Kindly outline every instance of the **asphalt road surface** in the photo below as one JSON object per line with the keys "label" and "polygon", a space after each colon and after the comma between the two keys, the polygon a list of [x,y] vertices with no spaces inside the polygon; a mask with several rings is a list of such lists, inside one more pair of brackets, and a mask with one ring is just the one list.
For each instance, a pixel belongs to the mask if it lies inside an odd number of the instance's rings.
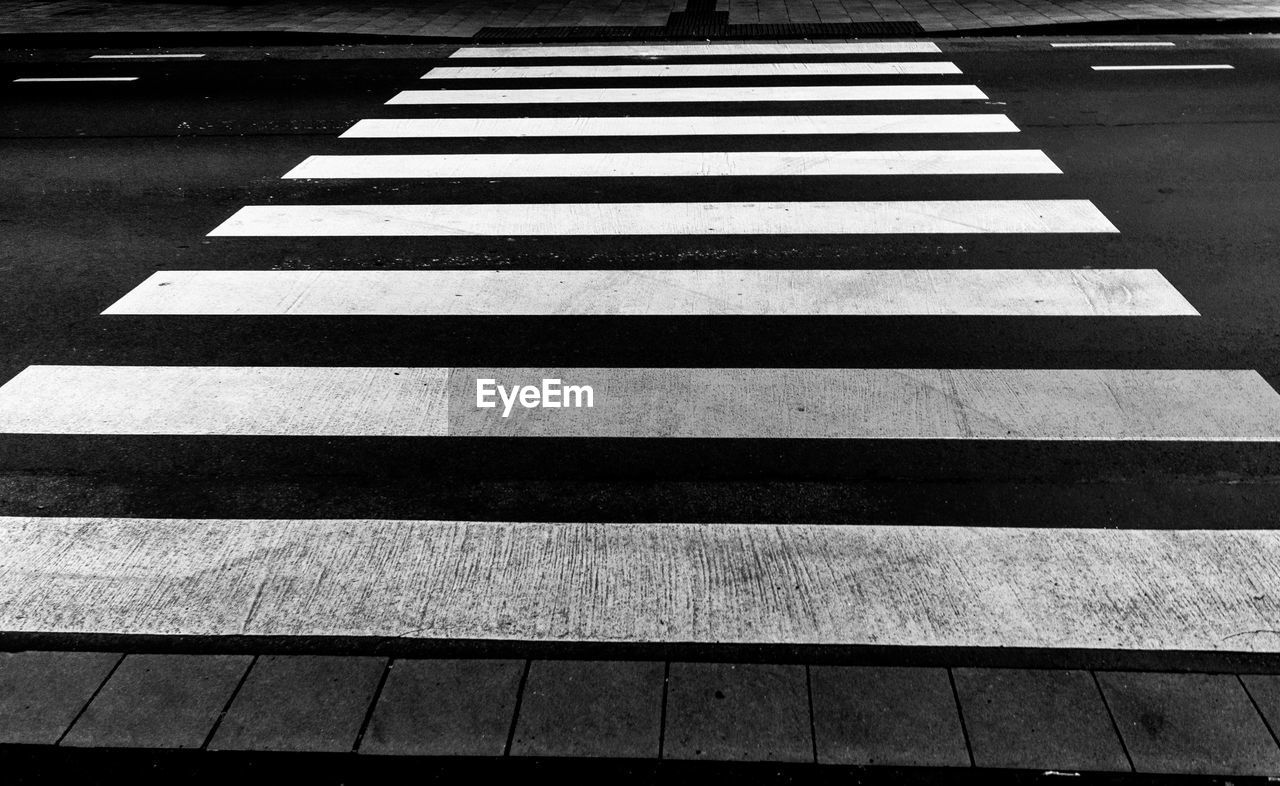
{"label": "asphalt road surface", "polygon": [[[0,277],[0,506],[13,565],[42,554],[86,579],[57,589],[86,599],[69,610],[28,595],[30,629],[139,633],[383,636],[404,633],[402,616],[345,619],[341,580],[294,609],[287,587],[232,625],[218,596],[141,608],[94,578],[169,559],[262,559],[265,571],[317,571],[411,578],[427,558],[456,598],[481,585],[507,598],[566,564],[589,564],[617,586],[551,585],[571,617],[551,632],[535,615],[499,638],[520,640],[1049,648],[1273,652],[1275,637],[1223,640],[1243,618],[1231,602],[1277,574],[1273,528],[1280,476],[1280,107],[1280,50],[1272,37],[1172,37],[1173,48],[1053,47],[1045,40],[957,40],[903,52],[812,50],[553,56],[525,50],[451,57],[452,46],[184,48],[202,58],[90,59],[90,50],[10,53],[0,67]],[[662,631],[642,623],[646,605],[670,586],[617,572],[622,565],[670,565],[697,551],[730,580],[751,555],[772,554],[780,583],[805,573],[795,592],[708,623],[693,612]],[[851,629],[819,611],[858,576],[890,576],[905,556],[954,569],[942,584],[881,582],[867,590],[872,606],[890,608],[903,594],[972,590],[990,618],[932,619],[932,631]],[[547,377],[594,387],[593,409],[476,408],[475,380],[532,385]],[[1098,633],[1089,584],[1153,601]],[[495,638],[480,613],[416,629],[426,638]],[[1189,564],[1215,615],[1173,602]],[[1037,589],[1045,576],[1079,584],[1074,608]],[[448,531],[367,519],[457,520]],[[1001,607],[981,592],[1002,581],[1016,597]],[[139,563],[102,562],[121,543]],[[508,571],[482,555],[524,555]],[[1248,612],[1264,624],[1276,610],[1263,602]],[[1026,624],[1081,624],[1028,635]],[[34,527],[19,517],[76,518]],[[1114,576],[1131,561],[1142,575]]]}

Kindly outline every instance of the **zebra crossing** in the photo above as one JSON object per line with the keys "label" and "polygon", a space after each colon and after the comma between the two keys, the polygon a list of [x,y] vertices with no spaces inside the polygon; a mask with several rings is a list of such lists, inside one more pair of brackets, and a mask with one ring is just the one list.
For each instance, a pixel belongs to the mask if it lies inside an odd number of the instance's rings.
{"label": "zebra crossing", "polygon": [[[1174,650],[1269,649],[1266,638],[1230,638],[1235,631],[1264,629],[1273,613],[1228,561],[1275,561],[1276,541],[1263,531],[1128,533],[1097,529],[878,527],[848,521],[778,528],[739,524],[556,524],[516,522],[0,518],[0,604],[6,623],[24,630],[198,635],[387,636],[579,641],[792,643],[1119,648]],[[932,42],[462,48],[419,81],[465,83],[402,91],[385,102],[403,112],[426,106],[442,116],[363,118],[342,134],[353,154],[309,156],[279,177],[302,183],[418,180],[612,178],[655,182],[667,201],[246,204],[208,232],[209,238],[547,238],[846,236],[848,240],[901,235],[1107,236],[1122,232],[1085,194],[1037,198],[890,199],[686,201],[680,186],[690,178],[763,178],[886,177],[921,186],[938,176],[1016,178],[1033,187],[1064,172],[1038,148],[936,147],[936,137],[1022,134],[1008,116],[989,110],[988,96],[949,61],[754,62],[753,57],[940,55]],[[702,368],[296,366],[283,354],[278,365],[32,365],[0,387],[0,432],[12,434],[366,438],[804,439],[1077,442],[1280,442],[1280,396],[1257,372],[1248,369]],[[1198,317],[1197,309],[1156,269],[1091,268],[376,270],[159,270],[107,308],[103,316],[182,317],[704,316]],[[871,136],[928,135],[930,147],[886,150],[831,141],[800,150],[433,154],[360,152],[360,145],[418,139],[610,138],[653,141],[673,137]],[[529,383],[552,378],[594,389],[592,409],[520,409],[507,417],[476,405],[479,379]],[[594,105],[729,104],[729,113],[617,116],[591,113]],[[564,64],[563,59],[736,58],[739,62]],[[496,107],[569,108],[573,115],[485,117]],[[794,114],[796,102],[821,106],[872,105],[871,112]],[[876,102],[917,102],[920,114],[876,113]],[[601,86],[610,78],[657,80],[653,86]],[[816,75],[850,84],[772,84]],[[94,598],[68,613],[59,598]],[[661,81],[720,80],[701,87]],[[746,114],[740,102],[776,111]],[[32,589],[31,576],[60,577]]]}

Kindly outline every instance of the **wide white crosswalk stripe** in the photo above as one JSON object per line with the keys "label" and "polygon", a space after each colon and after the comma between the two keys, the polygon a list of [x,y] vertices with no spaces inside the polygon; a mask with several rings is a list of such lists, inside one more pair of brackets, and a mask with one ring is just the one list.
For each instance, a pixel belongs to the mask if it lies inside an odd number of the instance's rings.
{"label": "wide white crosswalk stripe", "polygon": [[553,104],[568,103],[631,103],[865,101],[985,100],[987,96],[974,85],[835,85],[789,86],[607,88],[548,88],[432,90],[405,90],[388,100],[387,105]]}
{"label": "wide white crosswalk stripe", "polygon": [[1280,638],[1272,632],[1280,607],[1270,588],[1280,572],[1280,532],[1268,530],[1137,530],[921,526],[487,522],[450,521],[0,518],[0,617],[9,631],[216,636],[231,635],[580,642],[796,644],[1185,651],[1280,652]]}
{"label": "wide white crosswalk stripe", "polygon": [[1198,313],[1156,270],[1060,270],[717,270],[569,270],[185,271],[159,271],[102,313],[106,314],[193,315],[787,315],[1192,316]]}
{"label": "wide white crosswalk stripe", "polygon": [[1040,150],[960,150],[663,152],[659,153],[609,153],[362,155],[310,156],[283,177],[292,179],[576,177],[638,177],[877,175],[1061,174],[1061,170]]}
{"label": "wide white crosswalk stripe", "polygon": [[336,236],[557,236],[831,234],[1006,233],[1106,233],[1118,231],[1089,200],[950,200],[946,201],[627,203],[511,204],[460,204],[258,205],[243,207],[208,236],[313,237]]}
{"label": "wide white crosswalk stripe", "polygon": [[915,75],[948,75],[962,73],[952,62],[909,61],[905,62],[845,62],[823,63],[798,62],[748,63],[695,63],[661,64],[498,66],[434,67],[420,78],[427,79],[599,78],[668,77],[828,76]]}
{"label": "wide white crosswalk stripe", "polygon": [[[0,433],[228,434],[356,436],[390,435],[443,436],[446,432],[446,374],[440,369],[299,367],[193,367],[31,366],[0,388]],[[87,397],[95,403],[77,413],[75,399]],[[90,389],[101,385],[96,395]]]}
{"label": "wide white crosswalk stripe", "polygon": [[645,44],[609,45],[570,45],[463,47],[450,54],[449,58],[515,58],[604,57],[729,56],[869,54],[937,54],[942,51],[932,42],[908,41],[904,42],[814,42]]}
{"label": "wide white crosswalk stripe", "polygon": [[[0,388],[0,433],[160,435],[545,437],[1101,441],[1280,441],[1280,397],[1255,371],[1169,370],[629,368],[402,368],[110,366],[30,366]],[[481,407],[482,379],[511,390],[516,386],[545,386],[550,379],[579,389],[572,407]],[[553,398],[562,402],[570,398],[562,386]]]}
{"label": "wide white crosswalk stripe", "polygon": [[969,114],[779,115],[692,116],[432,118],[386,118],[362,119],[342,134],[341,138],[426,138],[656,136],[878,134],[1017,133],[1018,129],[1005,114],[973,113]]}

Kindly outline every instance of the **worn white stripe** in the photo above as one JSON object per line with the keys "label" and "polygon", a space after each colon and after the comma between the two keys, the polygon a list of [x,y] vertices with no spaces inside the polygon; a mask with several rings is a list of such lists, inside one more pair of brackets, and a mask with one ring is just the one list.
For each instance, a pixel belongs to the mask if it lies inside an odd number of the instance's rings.
{"label": "worn white stripe", "polygon": [[[1280,441],[1280,397],[1257,372],[1184,370],[522,368],[375,368],[30,366],[0,389],[0,433],[161,435],[553,437],[1099,441]],[[504,417],[502,409],[476,406],[478,379],[492,379],[505,386],[540,385],[549,378],[594,390],[592,408],[516,408]]]}
{"label": "worn white stripe", "polygon": [[0,388],[0,432],[37,433],[103,434],[353,436],[392,435],[442,436],[446,431],[446,374],[443,369],[373,368],[114,366],[31,366]]}
{"label": "worn white stripe", "polygon": [[587,270],[209,271],[158,271],[102,313],[106,314],[199,315],[862,315],[1119,316],[1194,315],[1198,313],[1157,270],[1030,270]]}
{"label": "worn white stripe", "polygon": [[435,118],[406,118],[362,119],[342,134],[342,138],[432,138],[649,136],[879,134],[1014,133],[1019,129],[1003,114],[974,113],[966,114],[836,115],[760,115],[683,117],[679,116]]}
{"label": "worn white stripe", "polygon": [[83,634],[330,637],[587,642],[790,644],[1248,652],[1280,652],[1280,532],[1269,530],[1148,530],[887,526],[841,524],[529,523],[441,521],[22,518],[0,518],[0,627],[7,631]]}
{"label": "worn white stripe", "polygon": [[628,203],[537,204],[480,204],[257,205],[244,207],[208,234],[212,236],[314,237],[329,236],[537,236],[832,234],[1002,233],[1112,232],[1118,231],[1089,200],[956,200],[948,201]]}
{"label": "worn white stripe", "polygon": [[963,73],[951,62],[912,61],[908,62],[850,62],[820,63],[793,62],[777,63],[709,63],[596,65],[434,67],[421,79],[498,79],[531,78],[728,77],[774,76],[812,76],[927,75],[958,74]]}
{"label": "worn white stripe", "polygon": [[89,59],[167,59],[200,58],[205,57],[205,53],[167,53],[163,54],[105,54],[91,55]]}
{"label": "worn white stripe", "polygon": [[128,82],[137,81],[139,77],[133,76],[128,77],[118,76],[111,77],[51,77],[37,78],[31,77],[14,79],[13,82],[18,83],[47,83],[100,82]]}
{"label": "worn white stripe", "polygon": [[1109,42],[1083,42],[1051,43],[1050,46],[1054,48],[1082,48],[1137,47],[1171,47],[1176,45],[1172,42],[1146,42],[1124,41],[1113,41]]}
{"label": "worn white stripe", "polygon": [[1127,65],[1105,66],[1091,66],[1094,71],[1136,71],[1159,70],[1232,70],[1234,66],[1223,64],[1209,64],[1205,65],[1191,64],[1180,64],[1178,65]]}
{"label": "worn white stripe", "polygon": [[888,151],[774,151],[628,153],[375,155],[310,156],[283,176],[288,179],[577,177],[781,176],[872,175],[1061,174],[1060,170],[1040,150],[892,150]]}
{"label": "worn white stripe", "polygon": [[728,43],[652,44],[624,45],[576,45],[464,47],[451,54],[450,58],[530,58],[711,56],[870,54],[937,54],[942,52],[934,42],[880,42]]}
{"label": "worn white stripe", "polygon": [[988,97],[974,85],[813,85],[807,86],[745,87],[573,88],[538,89],[418,90],[403,91],[387,101],[387,105],[422,105],[596,103],[752,102],[965,100],[983,100]]}

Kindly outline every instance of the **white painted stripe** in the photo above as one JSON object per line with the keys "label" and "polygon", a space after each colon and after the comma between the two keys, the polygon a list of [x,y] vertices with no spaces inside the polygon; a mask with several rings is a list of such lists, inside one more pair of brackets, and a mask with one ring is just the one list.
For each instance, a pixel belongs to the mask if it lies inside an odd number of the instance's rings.
{"label": "white painted stripe", "polygon": [[1232,70],[1234,66],[1222,64],[1209,64],[1205,65],[1191,64],[1182,64],[1178,65],[1128,65],[1106,66],[1091,66],[1094,71],[1136,71],[1159,70]]}
{"label": "white painted stripe", "polygon": [[1157,270],[1080,269],[1082,270],[620,270],[424,271],[158,271],[102,313],[106,314],[189,315],[641,315],[833,315],[1140,316],[1194,315],[1198,313]]}
{"label": "white painted stripe", "polygon": [[582,88],[461,90],[410,90],[401,92],[385,103],[389,105],[426,105],[600,103],[749,102],[967,100],[983,100],[988,97],[974,85],[823,85],[817,86],[737,87]]}
{"label": "white painted stripe", "polygon": [[29,77],[25,78],[17,78],[12,81],[16,83],[53,83],[76,82],[126,82],[137,81],[138,77],[133,76],[129,77],[113,76],[115,77],[62,77],[56,78],[52,77],[38,78]]}
{"label": "white painted stripe", "polygon": [[380,178],[630,177],[882,175],[1056,174],[1062,173],[1040,150],[894,150],[888,151],[772,151],[636,153],[373,155],[311,156],[283,176],[287,179]]}
{"label": "white painted stripe", "polygon": [[835,234],[1002,233],[1109,232],[1118,231],[1089,200],[956,200],[948,201],[625,203],[542,204],[480,204],[257,205],[244,207],[212,231],[209,236],[315,237],[330,236],[537,236]]}
{"label": "white painted stripe", "polygon": [[577,642],[796,644],[1168,651],[1280,652],[1274,621],[1280,616],[1280,532],[1269,530],[1143,530],[812,524],[602,523],[334,520],[121,519],[0,517],[0,626],[7,631],[74,634],[330,637]]}
{"label": "white painted stripe", "polygon": [[[1255,371],[1150,370],[634,368],[364,368],[31,366],[0,388],[0,432],[58,434],[318,436],[383,436],[959,440],[1280,442],[1280,397]],[[549,378],[594,390],[592,408],[516,408],[503,416],[503,408],[478,408],[476,402],[478,379],[492,379],[505,386],[540,385]]]}
{"label": "white painted stripe", "polygon": [[443,369],[381,368],[31,366],[0,388],[0,432],[94,434],[354,436],[391,435],[441,436],[446,432],[446,375]]}
{"label": "white painted stripe", "polygon": [[788,76],[810,76],[933,75],[962,73],[952,62],[912,62],[761,63],[630,64],[618,65],[500,66],[435,67],[421,79],[487,79],[544,78],[707,77]]}
{"label": "white painted stripe", "polygon": [[868,54],[938,54],[942,51],[932,42],[911,41],[907,42],[874,42],[734,43],[730,44],[712,43],[615,45],[569,45],[490,47],[463,47],[451,54],[450,58],[523,58],[714,56]]}
{"label": "white painted stripe", "polygon": [[206,55],[203,53],[166,53],[164,54],[107,54],[91,55],[89,59],[169,59],[192,58],[201,58]]}
{"label": "white painted stripe", "polygon": [[1172,42],[1145,42],[1123,41],[1113,41],[1109,42],[1083,42],[1051,43],[1050,46],[1054,48],[1082,48],[1137,47],[1171,47],[1176,45]]}
{"label": "white painted stripe", "polygon": [[967,114],[831,115],[770,115],[675,117],[535,117],[362,119],[342,134],[342,138],[412,138],[656,136],[854,134],[1013,133],[1019,130],[1004,114],[975,113]]}

